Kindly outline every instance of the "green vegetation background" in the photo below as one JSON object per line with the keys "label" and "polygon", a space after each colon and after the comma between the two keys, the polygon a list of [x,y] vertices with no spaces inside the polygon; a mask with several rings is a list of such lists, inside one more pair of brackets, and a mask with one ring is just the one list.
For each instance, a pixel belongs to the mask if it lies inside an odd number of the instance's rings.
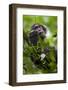
{"label": "green vegetation background", "polygon": [[[55,16],[38,16],[24,15],[23,18],[23,27],[24,25],[23,30],[23,39],[24,37],[23,44],[24,42],[23,48],[24,52],[23,50],[23,74],[35,74],[48,73],[48,71],[46,70],[41,69],[37,68],[31,60],[29,56],[32,50],[30,49],[33,49],[29,46],[28,41],[28,35],[31,30],[31,26],[36,23],[43,25],[46,25],[49,29],[52,35],[51,36],[51,37],[46,40],[45,39],[45,44],[48,44],[49,46],[53,46],[57,45],[57,36],[55,40],[52,36],[57,35],[57,17]],[[52,62],[50,63],[51,67],[51,70],[54,71],[54,68],[57,66]],[[42,47],[44,47],[45,46],[43,42]],[[52,56],[53,53],[49,56],[52,57],[53,55]]]}

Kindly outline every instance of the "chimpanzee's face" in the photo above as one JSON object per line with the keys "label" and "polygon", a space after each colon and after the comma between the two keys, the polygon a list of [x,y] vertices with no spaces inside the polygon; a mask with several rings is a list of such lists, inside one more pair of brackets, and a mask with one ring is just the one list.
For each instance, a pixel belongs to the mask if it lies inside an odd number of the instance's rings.
{"label": "chimpanzee's face", "polygon": [[43,39],[46,37],[46,28],[42,25],[37,24],[33,24],[31,28],[31,31],[29,36],[30,42],[34,45],[36,45],[39,38],[39,36],[42,40]]}
{"label": "chimpanzee's face", "polygon": [[41,33],[46,33],[46,29],[43,25],[35,24],[34,24],[31,29],[38,32],[39,36]]}

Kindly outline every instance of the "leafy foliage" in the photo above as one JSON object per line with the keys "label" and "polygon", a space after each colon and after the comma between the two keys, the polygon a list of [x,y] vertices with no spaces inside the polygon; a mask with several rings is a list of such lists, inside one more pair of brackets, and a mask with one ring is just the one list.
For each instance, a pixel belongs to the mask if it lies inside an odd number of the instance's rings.
{"label": "leafy foliage", "polygon": [[[57,17],[55,16],[36,16],[28,15],[24,15],[23,18],[23,74],[34,74],[49,73],[56,73],[57,71]],[[37,28],[37,33],[34,31],[32,31],[32,27],[35,23],[36,26],[37,24],[42,26],[46,26],[48,29],[50,33],[50,35],[46,37],[43,37],[45,33],[44,31],[42,34],[38,34],[38,35],[37,37],[38,30]],[[43,54],[44,56],[44,57],[42,60],[41,57]],[[31,38],[32,33],[34,36],[34,37],[32,36]],[[42,36],[43,38],[41,38]]]}

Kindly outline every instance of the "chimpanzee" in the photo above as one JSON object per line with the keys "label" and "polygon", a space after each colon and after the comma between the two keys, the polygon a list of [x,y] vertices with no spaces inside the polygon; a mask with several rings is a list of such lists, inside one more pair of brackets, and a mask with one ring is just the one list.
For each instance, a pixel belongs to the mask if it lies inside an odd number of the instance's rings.
{"label": "chimpanzee", "polygon": [[[53,47],[45,46],[45,47],[42,52],[42,49],[39,47],[36,49],[37,53],[39,56],[37,59],[36,57],[33,52],[32,54],[31,52],[30,56],[32,61],[36,66],[40,68],[41,67],[45,69],[49,68],[47,69],[51,68],[48,66],[51,61],[48,55],[51,51],[52,50],[54,52],[55,62],[57,65],[57,48]],[[31,32],[29,34],[29,40],[32,45],[33,46],[37,46],[37,45],[39,38],[39,37],[43,40],[47,38],[47,34],[49,34],[49,31],[47,27],[43,25],[37,24],[33,24],[31,28]],[[55,34],[54,37],[56,36]],[[41,42],[41,44],[42,44],[42,43]]]}

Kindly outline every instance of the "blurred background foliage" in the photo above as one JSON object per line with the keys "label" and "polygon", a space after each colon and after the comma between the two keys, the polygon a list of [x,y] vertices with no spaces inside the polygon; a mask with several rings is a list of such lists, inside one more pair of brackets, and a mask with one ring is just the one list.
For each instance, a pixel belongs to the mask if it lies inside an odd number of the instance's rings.
{"label": "blurred background foliage", "polygon": [[[55,63],[55,56],[53,50],[53,49],[50,51],[47,57],[48,61],[49,59],[50,61],[51,62],[47,63],[49,68],[44,68],[46,69],[42,68],[41,67],[42,67],[40,63],[40,67],[38,67],[33,63],[30,57],[30,53],[34,52],[33,49],[34,48],[30,45],[28,37],[29,37],[29,34],[31,30],[32,25],[37,23],[43,25],[47,26],[50,32],[51,32],[51,36],[46,39],[43,41],[40,40],[39,42],[41,43],[39,46],[42,48],[44,48],[48,46],[51,47],[57,47],[57,17],[55,16],[37,16],[27,15],[23,15],[23,74],[34,74],[49,73],[56,73],[57,71],[57,63]],[[33,47],[36,49],[37,49],[38,45],[36,46]],[[37,50],[35,53],[36,57],[37,55],[36,54]]]}

